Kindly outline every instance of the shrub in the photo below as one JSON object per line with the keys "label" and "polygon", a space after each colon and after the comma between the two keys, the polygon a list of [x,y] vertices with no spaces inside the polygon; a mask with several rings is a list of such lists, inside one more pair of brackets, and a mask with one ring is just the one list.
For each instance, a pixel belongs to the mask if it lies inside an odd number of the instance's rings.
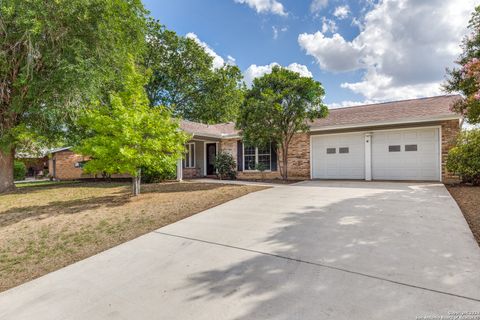
{"label": "shrub", "polygon": [[174,163],[166,165],[164,169],[160,171],[151,168],[145,167],[143,167],[141,173],[141,181],[144,183],[156,183],[161,182],[167,180],[175,180],[176,178],[176,163]]}
{"label": "shrub", "polygon": [[231,154],[225,152],[221,152],[215,157],[214,162],[214,166],[218,173],[218,176],[221,180],[226,179],[235,179],[236,177],[236,163],[234,159]]}
{"label": "shrub", "polygon": [[255,170],[258,170],[261,174],[262,180],[265,180],[265,171],[267,168],[267,166],[265,164],[261,163],[257,163],[255,166]]}
{"label": "shrub", "polygon": [[447,169],[461,178],[463,182],[475,184],[476,185],[480,184],[480,129],[475,129],[477,130],[464,131],[458,136],[456,144],[449,152],[446,163]]}
{"label": "shrub", "polygon": [[25,179],[27,170],[25,164],[22,162],[18,161],[14,161],[14,180],[16,181],[23,180]]}

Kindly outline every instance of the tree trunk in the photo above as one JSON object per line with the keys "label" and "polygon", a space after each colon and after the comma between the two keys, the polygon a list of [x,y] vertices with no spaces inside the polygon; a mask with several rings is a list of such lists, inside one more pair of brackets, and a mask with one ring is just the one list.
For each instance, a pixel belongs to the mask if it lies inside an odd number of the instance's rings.
{"label": "tree trunk", "polygon": [[141,176],[141,169],[138,169],[137,171],[137,175],[133,177],[132,178],[132,192],[133,196],[137,196],[140,194]]}
{"label": "tree trunk", "polygon": [[282,151],[283,167],[283,177],[282,175],[283,180],[287,180],[288,178],[288,146],[284,146]]}
{"label": "tree trunk", "polygon": [[0,193],[5,193],[3,192],[11,191],[15,189],[13,170],[14,164],[14,148],[11,148],[10,151],[5,152],[4,150],[0,148]]}

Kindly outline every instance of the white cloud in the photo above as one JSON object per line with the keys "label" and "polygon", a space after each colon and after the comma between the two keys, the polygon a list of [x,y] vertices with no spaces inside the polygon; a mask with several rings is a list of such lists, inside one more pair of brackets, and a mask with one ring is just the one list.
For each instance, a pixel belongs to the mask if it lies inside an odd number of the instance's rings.
{"label": "white cloud", "polygon": [[328,108],[331,109],[341,108],[353,106],[364,105],[372,103],[375,103],[375,101],[370,100],[356,101],[348,100],[344,100],[346,101],[342,101],[339,103],[333,103],[327,104]]}
{"label": "white cloud", "polygon": [[471,13],[480,0],[462,0],[452,1],[436,0],[426,1],[404,0],[384,0],[372,7],[362,20],[360,34],[350,42],[337,33],[328,38],[321,32],[310,34],[301,34],[298,39],[300,46],[310,55],[314,57],[322,69],[335,72],[358,70],[365,70],[361,81],[343,83],[342,87],[347,88],[372,100],[381,101],[386,100],[412,98],[431,95],[442,94],[440,84],[444,81],[445,67],[451,67],[461,50],[460,43],[467,31],[466,27]]}
{"label": "white cloud", "polygon": [[313,0],[310,5],[310,11],[313,13],[315,13],[328,6],[328,0]]}
{"label": "white cloud", "polygon": [[335,8],[333,15],[339,19],[341,19],[339,20],[345,19],[349,16],[350,12],[350,9],[348,5],[342,5],[344,6],[339,6]]}
{"label": "white cloud", "polygon": [[236,63],[236,59],[230,55],[227,55],[227,61],[226,63],[230,65],[235,65]]}
{"label": "white cloud", "polygon": [[273,26],[272,25],[273,35],[273,39],[277,39],[278,38],[278,34],[279,32],[277,27]]}
{"label": "white cloud", "polygon": [[320,31],[324,34],[330,32],[330,33],[334,33],[336,32],[338,28],[335,21],[327,18],[326,17],[322,17],[322,31]]}
{"label": "white cloud", "polygon": [[[244,72],[244,78],[247,85],[250,86],[255,78],[261,77],[265,74],[270,73],[274,66],[280,66],[278,63],[274,62],[268,65],[258,66],[254,64],[250,65]],[[296,63],[292,63],[285,68],[298,73],[304,77],[313,77],[313,74],[308,70],[307,66]]]}
{"label": "white cloud", "polygon": [[295,63],[293,63],[286,67],[286,68],[290,70],[298,73],[302,76],[304,77],[308,77],[313,78],[313,74],[308,70],[307,66],[301,64]]}
{"label": "white cloud", "polygon": [[289,29],[286,27],[279,28],[275,26],[272,26],[273,35],[273,39],[275,39],[276,40],[281,32],[285,32]]}
{"label": "white cloud", "polygon": [[301,47],[305,50],[307,54],[312,55],[317,61],[322,69],[329,71],[340,72],[358,69],[361,65],[359,59],[361,49],[352,42],[347,42],[342,36],[337,33],[333,34],[331,38],[325,37],[323,33],[318,31],[314,34],[299,34],[298,41]]}
{"label": "white cloud", "polygon": [[[198,43],[201,47],[203,47],[206,52],[212,57],[213,57],[213,67],[217,69],[223,67],[225,63],[225,60],[219,55],[210,47],[205,42],[201,41],[195,33],[189,32],[191,33],[187,33],[186,37],[191,39]],[[230,55],[227,63],[231,63],[232,61],[231,57]],[[235,62],[235,59],[233,59],[233,62]]]}
{"label": "white cloud", "polygon": [[286,16],[287,14],[284,8],[283,4],[275,0],[233,0],[237,3],[244,4],[246,4],[251,8],[255,9],[257,13],[271,13],[283,16]]}

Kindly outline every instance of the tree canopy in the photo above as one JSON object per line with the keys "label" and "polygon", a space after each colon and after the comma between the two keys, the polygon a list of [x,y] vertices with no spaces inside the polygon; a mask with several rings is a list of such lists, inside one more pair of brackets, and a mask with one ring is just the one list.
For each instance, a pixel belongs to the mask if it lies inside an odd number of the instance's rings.
{"label": "tree canopy", "polygon": [[0,181],[0,192],[13,187],[13,166],[12,161],[18,136],[26,131],[51,138],[57,135],[64,135],[68,123],[74,120],[86,102],[96,98],[106,85],[115,81],[129,55],[139,55],[143,51],[145,40],[145,18],[146,12],[140,0],[59,0],[55,1],[33,0],[1,0],[0,5]]}
{"label": "tree canopy", "polygon": [[206,123],[215,123],[232,121],[236,118],[243,96],[242,74],[238,67],[226,64],[218,69],[213,67],[213,58],[194,39],[179,36],[173,31],[167,29],[152,18],[148,23],[147,48],[144,61],[145,67],[152,70],[152,76],[146,87],[151,106],[160,105],[168,107],[176,116],[180,116],[186,119]]}
{"label": "tree canopy", "polygon": [[245,100],[240,109],[236,127],[242,132],[245,143],[254,146],[265,146],[272,142],[280,147],[282,152],[281,164],[280,168],[284,179],[288,179],[288,151],[290,143],[295,133],[300,132],[305,132],[309,130],[308,120],[312,121],[316,118],[325,117],[328,113],[328,109],[323,103],[324,89],[320,83],[308,77],[303,77],[298,73],[277,66],[272,69],[272,72],[254,80],[252,88],[246,91]]}
{"label": "tree canopy", "polygon": [[166,108],[159,106],[151,109],[144,87],[147,78],[136,70],[132,60],[128,65],[123,89],[119,92],[111,93],[108,104],[99,102],[87,111],[79,120],[80,125],[84,127],[88,136],[74,151],[91,157],[84,167],[86,173],[128,173],[134,177],[134,195],[139,193],[140,168],[145,167],[160,172],[164,169],[168,168],[183,156],[185,150],[184,145],[188,139],[187,135],[180,130],[178,122],[171,118],[171,113]]}
{"label": "tree canopy", "polygon": [[459,101],[453,106],[453,110],[463,115],[468,122],[474,124],[480,123],[480,6],[478,6],[473,13],[469,25],[470,33],[462,42],[463,52],[456,62],[460,67],[447,70],[447,81],[444,87],[447,92],[460,92],[465,98]]}

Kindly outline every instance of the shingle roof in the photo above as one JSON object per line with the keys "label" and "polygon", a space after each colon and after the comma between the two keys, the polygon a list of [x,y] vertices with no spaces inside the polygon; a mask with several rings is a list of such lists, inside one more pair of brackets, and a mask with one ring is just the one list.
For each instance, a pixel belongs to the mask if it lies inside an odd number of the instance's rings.
{"label": "shingle roof", "polygon": [[320,129],[321,127],[362,125],[369,124],[406,121],[407,122],[437,120],[441,118],[460,118],[460,116],[450,110],[451,105],[461,96],[455,95],[440,96],[391,102],[333,109],[330,109],[329,115],[325,118],[313,120],[310,127]]}
{"label": "shingle roof", "polygon": [[[406,123],[432,121],[447,118],[460,118],[460,116],[449,109],[455,101],[461,98],[459,95],[446,95],[440,96],[372,104],[332,109],[331,108],[328,117],[314,120],[310,125],[312,129],[319,129],[331,127],[374,125],[384,123],[400,123],[404,121]],[[210,125],[185,120],[181,120],[180,127],[185,131],[192,134],[199,135],[211,136],[219,138],[238,135],[239,131],[235,129],[235,125],[233,122]]]}
{"label": "shingle roof", "polygon": [[223,137],[238,134],[238,130],[235,129],[235,125],[233,122],[225,123],[210,125],[194,122],[186,120],[181,120],[180,125],[181,129],[189,133],[197,135],[213,136],[218,137]]}

